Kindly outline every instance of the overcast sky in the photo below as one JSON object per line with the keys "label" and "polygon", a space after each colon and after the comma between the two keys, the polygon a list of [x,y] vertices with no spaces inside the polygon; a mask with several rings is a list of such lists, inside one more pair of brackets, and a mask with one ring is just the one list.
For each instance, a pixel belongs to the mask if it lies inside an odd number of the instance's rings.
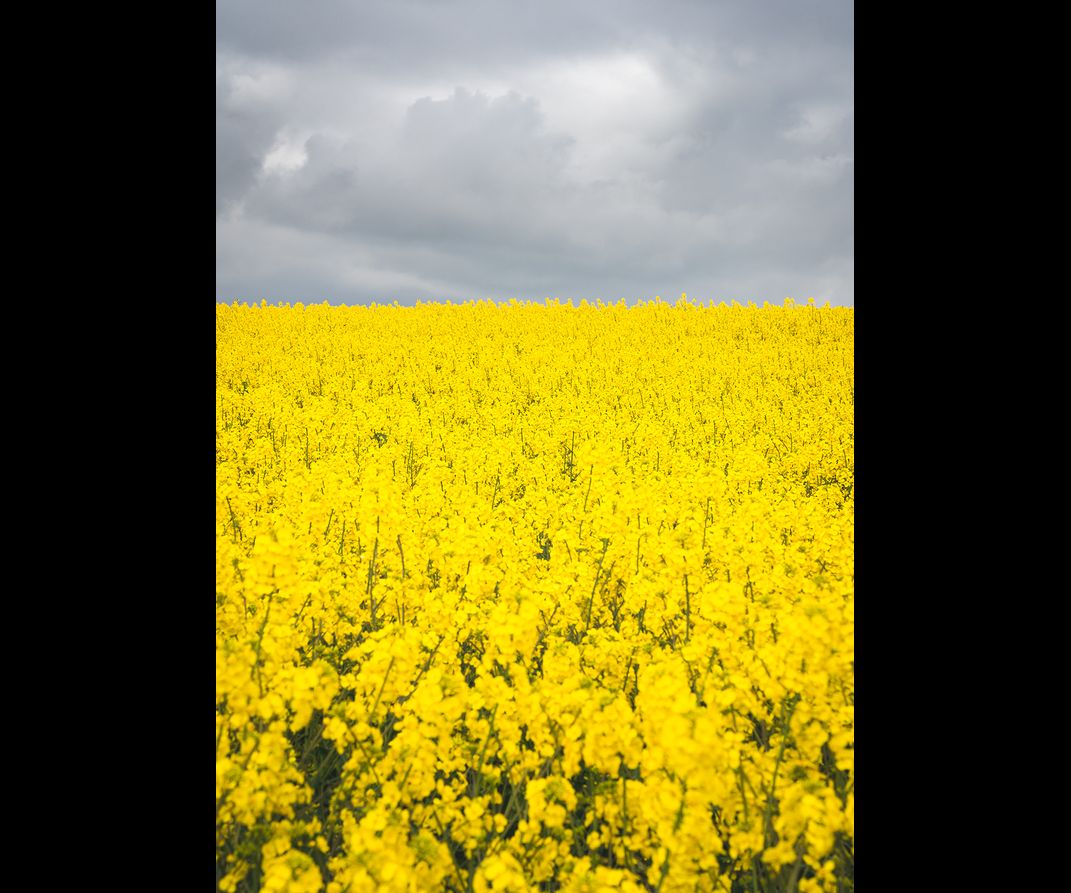
{"label": "overcast sky", "polygon": [[355,303],[480,299],[666,299],[783,301],[786,296],[854,306],[853,227],[853,0],[378,0],[216,0],[216,299]]}

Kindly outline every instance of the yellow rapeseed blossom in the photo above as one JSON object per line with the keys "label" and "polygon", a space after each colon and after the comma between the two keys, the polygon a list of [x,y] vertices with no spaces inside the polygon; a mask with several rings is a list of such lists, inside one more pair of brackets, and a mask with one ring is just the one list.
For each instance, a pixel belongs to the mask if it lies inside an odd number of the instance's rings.
{"label": "yellow rapeseed blossom", "polygon": [[223,891],[608,891],[851,890],[854,882],[854,311],[800,303],[703,306],[683,297],[674,303],[481,302],[365,307],[216,305],[216,885]]}

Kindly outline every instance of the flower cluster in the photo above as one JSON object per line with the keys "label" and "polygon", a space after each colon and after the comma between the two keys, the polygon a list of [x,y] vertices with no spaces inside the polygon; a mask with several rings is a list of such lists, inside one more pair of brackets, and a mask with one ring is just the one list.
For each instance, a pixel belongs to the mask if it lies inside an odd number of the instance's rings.
{"label": "flower cluster", "polygon": [[223,891],[619,891],[848,890],[854,887],[854,317],[851,308],[699,304],[482,302],[366,307],[216,305],[216,882]]}

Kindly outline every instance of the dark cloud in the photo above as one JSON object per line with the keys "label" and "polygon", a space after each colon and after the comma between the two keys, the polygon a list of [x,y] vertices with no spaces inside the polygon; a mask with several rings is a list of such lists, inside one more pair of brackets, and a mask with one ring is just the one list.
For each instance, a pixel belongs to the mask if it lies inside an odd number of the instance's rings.
{"label": "dark cloud", "polygon": [[258,299],[347,302],[487,297],[637,298],[686,292],[700,298],[781,300],[787,295],[853,303],[853,156],[852,7],[850,3],[503,4],[466,2],[310,3],[301,5],[245,2],[221,2],[217,4],[217,300]]}

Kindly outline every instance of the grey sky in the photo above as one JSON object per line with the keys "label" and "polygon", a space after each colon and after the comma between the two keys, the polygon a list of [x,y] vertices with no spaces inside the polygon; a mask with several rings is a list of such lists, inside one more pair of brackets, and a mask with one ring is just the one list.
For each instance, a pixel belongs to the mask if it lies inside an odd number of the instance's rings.
{"label": "grey sky", "polygon": [[787,296],[853,306],[854,61],[852,0],[588,0],[517,2],[482,0],[216,0],[216,299],[355,303],[482,298],[674,299],[781,301]]}

